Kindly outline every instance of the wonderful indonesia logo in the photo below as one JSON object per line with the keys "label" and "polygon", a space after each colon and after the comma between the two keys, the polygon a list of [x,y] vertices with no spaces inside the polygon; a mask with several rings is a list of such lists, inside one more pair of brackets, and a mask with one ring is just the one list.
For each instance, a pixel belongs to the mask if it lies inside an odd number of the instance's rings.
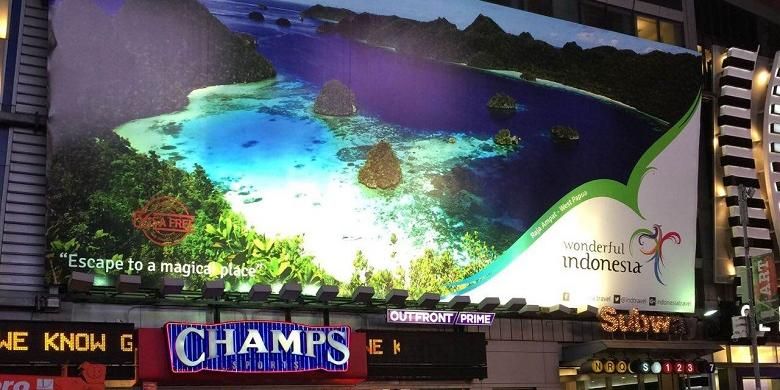
{"label": "wonderful indonesia logo", "polygon": [[652,261],[656,279],[660,284],[665,285],[662,279],[662,272],[665,267],[663,251],[663,247],[664,243],[671,240],[674,244],[678,245],[682,243],[681,236],[676,232],[669,232],[664,234],[660,225],[654,223],[652,230],[648,229],[638,229],[632,235],[630,240],[631,244],[629,250],[633,257],[633,243],[638,244],[639,252],[650,257],[644,262],[648,263]]}
{"label": "wonderful indonesia logo", "polygon": [[[665,243],[671,242],[677,245],[681,244],[681,235],[675,231],[664,233],[660,225],[654,224],[650,229],[644,228],[638,229],[632,233],[628,242],[600,241],[595,240],[585,241],[563,241],[563,249],[567,252],[562,257],[564,269],[571,269],[591,271],[642,274],[645,266],[652,262],[653,273],[658,283],[666,285],[663,279],[663,270],[666,265],[663,249]],[[628,255],[625,251],[628,246]],[[634,256],[642,256],[638,259]]]}

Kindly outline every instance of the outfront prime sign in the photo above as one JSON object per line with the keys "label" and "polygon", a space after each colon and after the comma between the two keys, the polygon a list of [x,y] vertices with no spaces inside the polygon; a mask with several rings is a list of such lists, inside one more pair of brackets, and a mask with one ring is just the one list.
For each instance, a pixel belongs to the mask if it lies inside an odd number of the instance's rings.
{"label": "outfront prime sign", "polygon": [[493,313],[469,312],[445,311],[423,310],[387,309],[387,322],[398,324],[416,324],[439,325],[491,326],[496,315]]}
{"label": "outfront prime sign", "polygon": [[295,323],[254,321],[244,321],[212,324],[167,323],[165,327],[170,355],[171,368],[174,373],[192,373],[206,370],[213,371],[250,373],[263,372],[294,372],[320,370],[342,372],[348,370],[350,328],[346,326],[309,326]]}

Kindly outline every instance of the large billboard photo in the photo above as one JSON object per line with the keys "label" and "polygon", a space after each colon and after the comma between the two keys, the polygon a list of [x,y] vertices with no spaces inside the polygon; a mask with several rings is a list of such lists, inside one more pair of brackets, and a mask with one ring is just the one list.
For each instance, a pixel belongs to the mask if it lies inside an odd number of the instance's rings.
{"label": "large billboard photo", "polygon": [[475,0],[51,0],[49,209],[47,273],[50,283],[61,284],[73,271],[96,273],[96,284],[110,286],[120,274],[140,274],[146,286],[155,286],[164,275],[184,278],[188,289],[199,290],[205,281],[223,277],[230,291],[245,291],[257,282],[276,286],[295,280],[311,291],[323,284],[336,284],[345,296],[361,285],[373,286],[380,296],[393,288],[407,289],[414,298],[426,292],[502,298],[522,297],[539,305],[562,303],[685,312],[693,311],[695,231],[700,70],[696,52]]}

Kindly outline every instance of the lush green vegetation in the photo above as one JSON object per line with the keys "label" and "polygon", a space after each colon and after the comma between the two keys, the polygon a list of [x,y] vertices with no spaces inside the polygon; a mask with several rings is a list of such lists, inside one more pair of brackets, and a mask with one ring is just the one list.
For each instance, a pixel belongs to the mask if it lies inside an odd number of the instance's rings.
{"label": "lush green vegetation", "polygon": [[377,296],[385,296],[392,288],[404,288],[408,290],[411,297],[418,297],[427,292],[438,293],[444,295],[456,292],[459,287],[453,284],[473,274],[482,269],[497,257],[496,249],[481,240],[476,232],[469,232],[464,235],[461,244],[462,249],[459,253],[463,261],[457,261],[452,251],[447,250],[439,252],[429,249],[424,251],[423,255],[411,262],[408,275],[403,268],[399,267],[394,270],[377,270],[370,266],[362,252],[358,252],[353,262],[353,274],[349,282],[342,285],[340,291],[345,295],[349,295],[357,287],[362,285],[373,287]]}
{"label": "lush green vegetation", "polygon": [[[229,275],[225,277],[228,288],[235,288],[240,283],[278,283],[294,280],[304,284],[339,284],[336,280],[315,263],[314,258],[306,253],[302,237],[267,237],[258,233],[238,214],[232,211],[223,194],[224,190],[209,179],[202,167],[196,166],[192,173],[176,167],[174,162],[162,160],[156,153],[143,154],[135,152],[126,141],[113,134],[99,138],[80,138],[69,143],[67,153],[55,151],[50,173],[49,280],[56,284],[64,280],[68,267],[61,253],[104,259],[130,259],[158,265],[155,270],[123,271],[143,274],[145,284],[154,285],[163,275],[160,264],[171,263],[208,265],[205,272],[188,276],[189,288],[199,288],[205,280],[219,278],[222,270],[232,266],[250,267],[258,270],[251,279]],[[412,261],[408,271],[402,268],[377,270],[370,266],[364,255],[359,251],[353,261],[354,270],[351,279],[339,285],[343,295],[350,295],[357,286],[370,285],[382,296],[393,288],[408,288],[413,298],[425,292],[453,293],[451,284],[480,270],[497,256],[495,249],[480,240],[476,233],[466,233],[461,241],[457,262],[452,251],[437,252],[428,250],[420,257]],[[180,244],[164,247],[153,243],[131,224],[132,213],[142,207],[149,199],[160,195],[172,196],[179,199],[195,217],[193,229]],[[117,273],[95,270],[96,274],[110,278]],[[399,240],[394,233],[390,238],[391,249]]]}
{"label": "lush green vegetation", "polygon": [[[163,160],[153,152],[146,155],[135,152],[126,141],[113,134],[100,138],[83,138],[69,143],[67,153],[56,152],[49,176],[50,212],[48,236],[50,244],[50,281],[61,283],[67,264],[59,257],[59,253],[77,253],[81,256],[119,259],[128,258],[157,265],[156,271],[142,270],[146,283],[153,283],[163,275],[159,268],[162,263],[182,263],[211,264],[210,272],[188,277],[192,288],[196,288],[207,279],[219,277],[219,270],[232,264],[258,268],[260,272],[246,282],[272,283],[295,280],[305,283],[335,283],[334,279],[313,263],[312,257],[305,254],[301,237],[272,238],[256,233],[241,216],[233,212],[223,195],[223,191],[208,178],[203,168],[197,165],[191,173],[178,168],[172,162]],[[186,205],[195,217],[193,231],[178,245],[162,247],[149,241],[131,222],[132,213],[143,206],[148,200],[159,195],[174,196]],[[240,279],[231,275],[225,278],[228,284],[235,286]]]}

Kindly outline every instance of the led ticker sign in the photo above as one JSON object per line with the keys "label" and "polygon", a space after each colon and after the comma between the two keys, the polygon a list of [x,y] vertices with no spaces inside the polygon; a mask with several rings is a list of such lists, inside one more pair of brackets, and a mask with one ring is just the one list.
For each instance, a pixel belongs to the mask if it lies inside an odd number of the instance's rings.
{"label": "led ticker sign", "polygon": [[0,363],[22,363],[37,362],[60,363],[78,363],[89,361],[104,364],[113,364],[134,363],[134,324],[118,323],[47,322],[0,321]]}
{"label": "led ticker sign", "polygon": [[423,379],[466,379],[483,378],[487,377],[486,344],[484,333],[478,332],[431,332],[375,331],[366,331],[366,347],[368,362],[368,375],[370,379],[388,379],[392,378]]}
{"label": "led ticker sign", "polygon": [[686,374],[712,373],[716,370],[713,363],[703,360],[685,360],[673,359],[651,360],[636,360],[630,361],[626,360],[606,359],[593,359],[586,363],[583,367],[582,371],[598,374]]}
{"label": "led ticker sign", "polygon": [[169,323],[165,325],[172,372],[177,373],[192,373],[202,371],[216,371],[249,373],[264,372],[295,372],[319,370],[339,372],[347,371],[349,358],[349,340],[350,328],[346,326],[309,326],[295,323],[256,321],[243,321],[212,324]]}

